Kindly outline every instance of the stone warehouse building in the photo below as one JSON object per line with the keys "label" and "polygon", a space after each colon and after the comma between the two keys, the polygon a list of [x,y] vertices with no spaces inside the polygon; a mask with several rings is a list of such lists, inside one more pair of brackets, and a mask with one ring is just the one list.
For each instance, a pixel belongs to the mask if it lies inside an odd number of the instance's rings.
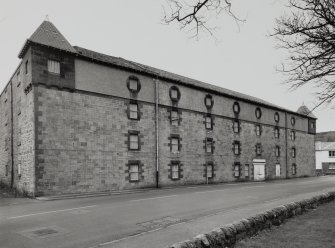
{"label": "stone warehouse building", "polygon": [[2,93],[0,99],[0,181],[30,195],[46,195],[105,191],[149,187],[159,187],[190,184],[197,184],[310,176],[315,175],[315,161],[314,142],[316,118],[305,113],[294,112],[253,97],[120,58],[113,57],[71,45],[52,23],[44,21],[26,42],[19,54],[21,62]]}

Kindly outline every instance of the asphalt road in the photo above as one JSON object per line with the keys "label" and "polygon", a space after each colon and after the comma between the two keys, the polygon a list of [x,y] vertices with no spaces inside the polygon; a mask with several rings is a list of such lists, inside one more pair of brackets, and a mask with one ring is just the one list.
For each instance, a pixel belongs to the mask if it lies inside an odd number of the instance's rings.
{"label": "asphalt road", "polygon": [[130,247],[165,247],[170,244],[190,238],[198,234],[279,205],[308,197],[324,192],[335,191],[335,177],[328,177],[321,177],[285,180],[256,183],[242,183],[155,190],[150,190],[134,194],[128,194],[50,201],[13,199],[9,200],[0,199],[0,247],[17,248],[32,247],[37,248],[58,247],[78,247],[82,248],[97,247]]}

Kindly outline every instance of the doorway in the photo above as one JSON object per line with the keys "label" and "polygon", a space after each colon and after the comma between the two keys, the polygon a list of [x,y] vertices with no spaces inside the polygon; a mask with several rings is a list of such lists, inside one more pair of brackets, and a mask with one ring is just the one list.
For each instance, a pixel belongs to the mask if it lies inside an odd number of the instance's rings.
{"label": "doorway", "polygon": [[255,159],[253,160],[254,174],[254,180],[257,181],[264,181],[265,179],[265,164],[266,160],[264,159]]}
{"label": "doorway", "polygon": [[276,164],[276,177],[280,177],[281,173],[281,169],[280,164]]}

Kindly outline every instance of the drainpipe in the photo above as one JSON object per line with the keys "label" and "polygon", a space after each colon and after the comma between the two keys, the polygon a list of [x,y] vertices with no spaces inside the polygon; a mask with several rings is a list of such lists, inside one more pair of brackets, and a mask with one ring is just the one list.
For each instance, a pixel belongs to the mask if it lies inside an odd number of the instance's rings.
{"label": "drainpipe", "polygon": [[14,148],[13,141],[13,129],[14,131],[13,124],[13,89],[12,89],[13,84],[11,81],[10,86],[10,95],[11,99],[10,103],[11,113],[11,146],[11,188],[15,187],[14,186],[14,161],[13,146]]}
{"label": "drainpipe", "polygon": [[288,144],[287,137],[288,133],[287,126],[287,114],[285,111],[285,151],[286,149],[285,156],[286,170],[285,174],[286,172],[286,180],[288,177],[288,148],[287,150],[288,145],[286,144]]}
{"label": "drainpipe", "polygon": [[154,79],[155,85],[155,127],[156,145],[156,188],[159,188],[159,111],[158,107],[159,93],[159,81],[158,79]]}

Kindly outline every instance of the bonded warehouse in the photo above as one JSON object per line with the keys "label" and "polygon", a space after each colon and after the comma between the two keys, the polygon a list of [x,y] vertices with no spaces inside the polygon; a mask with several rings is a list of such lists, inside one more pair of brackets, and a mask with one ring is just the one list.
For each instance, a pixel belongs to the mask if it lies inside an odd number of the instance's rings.
{"label": "bonded warehouse", "polygon": [[127,60],[102,54],[76,46],[72,46],[50,21],[44,21],[26,42],[19,53],[20,63],[0,97],[0,182],[32,196],[109,191],[149,187],[159,187],[192,184],[198,184],[311,176],[315,176],[315,153],[314,140],[316,128],[316,118],[308,111],[291,111],[260,99]]}

